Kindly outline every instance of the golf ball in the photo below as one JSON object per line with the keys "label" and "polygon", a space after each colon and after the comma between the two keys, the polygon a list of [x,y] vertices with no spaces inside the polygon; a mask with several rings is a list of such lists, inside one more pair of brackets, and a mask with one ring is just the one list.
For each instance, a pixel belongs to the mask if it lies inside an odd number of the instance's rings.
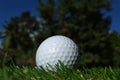
{"label": "golf ball", "polygon": [[39,66],[45,67],[49,65],[48,64],[54,67],[60,60],[64,65],[69,66],[73,66],[76,62],[79,56],[78,49],[77,45],[69,38],[64,36],[58,35],[55,36],[53,36],[48,38],[42,42],[38,48],[36,55],[36,64],[39,68]]}

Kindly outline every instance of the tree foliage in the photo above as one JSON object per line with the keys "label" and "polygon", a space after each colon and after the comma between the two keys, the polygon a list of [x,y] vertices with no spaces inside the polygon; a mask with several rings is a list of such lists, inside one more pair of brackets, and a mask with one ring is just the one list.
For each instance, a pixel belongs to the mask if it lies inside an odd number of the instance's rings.
{"label": "tree foliage", "polygon": [[80,56],[80,61],[79,65],[81,66],[85,65],[90,66],[101,66],[114,65],[119,66],[120,64],[119,60],[120,54],[119,48],[120,48],[119,42],[120,38],[117,33],[109,33],[111,18],[110,16],[106,16],[106,12],[112,11],[111,10],[111,1],[109,0],[58,0],[45,0],[47,1],[41,0],[37,0],[39,1],[39,5],[37,9],[38,13],[39,11],[41,21],[38,21],[35,17],[30,14],[30,12],[24,12],[18,17],[12,17],[10,21],[4,25],[5,30],[4,28],[3,32],[5,35],[5,37],[3,41],[3,49],[9,52],[12,56],[12,58],[14,54],[16,58],[15,59],[16,63],[21,64],[21,63],[26,64],[33,64],[34,62],[33,57],[36,50],[39,44],[46,38],[50,36],[57,35],[63,35],[73,39],[78,46],[79,47],[81,58]]}
{"label": "tree foliage", "polygon": [[[16,16],[11,18],[11,19],[8,23],[4,24],[4,29],[2,34],[6,34],[4,35],[5,37],[3,40],[3,44],[2,42],[3,48],[6,52],[7,51],[10,56],[15,58],[15,61],[18,61],[15,63],[22,64],[27,64],[27,62],[31,64],[33,64],[34,58],[31,59],[31,55],[33,57],[34,54],[35,56],[35,52],[33,52],[37,49],[35,48],[39,45],[37,45],[41,39],[41,35],[42,35],[41,31],[40,24],[36,19],[36,17],[31,15],[29,11],[25,11],[27,12],[23,12],[19,17]],[[25,58],[26,60],[28,57],[28,61],[27,59],[26,62],[25,63]],[[30,62],[29,60],[30,57]]]}
{"label": "tree foliage", "polygon": [[110,34],[110,39],[112,43],[112,47],[114,48],[113,59],[113,63],[114,61],[113,65],[118,67],[119,65],[120,67],[120,36],[117,32],[113,32],[111,33]]}
{"label": "tree foliage", "polygon": [[112,64],[112,56],[113,56],[112,52],[114,51],[112,47],[111,42],[109,39],[109,30],[111,21],[110,16],[105,16],[105,13],[102,12],[102,10],[109,11],[112,9],[110,7],[111,1],[107,0],[68,0],[48,0],[45,2],[41,0],[39,0],[39,4],[38,11],[40,13],[40,17],[43,19],[43,23],[46,28],[48,36],[55,35],[64,35],[69,37],[75,41],[79,47],[81,56],[81,60],[80,64],[84,65],[86,64],[90,65],[89,64],[99,65],[98,64],[104,65],[108,65]]}

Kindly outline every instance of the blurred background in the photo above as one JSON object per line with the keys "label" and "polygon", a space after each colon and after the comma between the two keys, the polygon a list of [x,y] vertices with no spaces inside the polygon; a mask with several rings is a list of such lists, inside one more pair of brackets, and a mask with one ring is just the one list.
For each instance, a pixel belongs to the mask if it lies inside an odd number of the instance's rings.
{"label": "blurred background", "polygon": [[63,35],[68,37],[72,39],[78,45],[80,52],[80,60],[78,64],[80,66],[86,66],[90,67],[97,66],[95,67],[102,66],[108,66],[119,67],[120,65],[120,9],[119,11],[120,5],[120,0],[66,0],[17,0],[19,1],[13,0],[2,0],[4,1],[0,1],[0,51],[0,64],[4,62],[7,66],[13,63],[16,65],[23,66],[21,65],[28,66],[34,66],[35,64],[35,57],[36,51],[41,42],[47,38],[48,37],[55,35]]}

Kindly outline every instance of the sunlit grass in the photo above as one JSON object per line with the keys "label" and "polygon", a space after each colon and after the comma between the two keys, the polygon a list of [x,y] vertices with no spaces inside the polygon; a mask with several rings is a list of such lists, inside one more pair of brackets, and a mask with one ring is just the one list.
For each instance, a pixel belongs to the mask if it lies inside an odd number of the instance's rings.
{"label": "sunlit grass", "polygon": [[110,67],[106,68],[108,67],[102,68],[92,68],[90,69],[86,68],[80,69],[82,70],[76,69],[68,68],[63,65],[61,66],[56,66],[57,70],[53,71],[55,70],[47,70],[41,67],[40,68],[34,67],[27,67],[29,66],[25,67],[11,66],[8,67],[6,66],[1,67],[0,70],[0,80],[120,80],[120,68],[112,68]]}

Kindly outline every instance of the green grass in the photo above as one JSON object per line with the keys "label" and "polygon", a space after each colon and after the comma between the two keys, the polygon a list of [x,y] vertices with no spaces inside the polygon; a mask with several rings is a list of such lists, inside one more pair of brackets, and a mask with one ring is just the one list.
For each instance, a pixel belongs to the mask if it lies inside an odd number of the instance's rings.
{"label": "green grass", "polygon": [[120,80],[120,68],[112,68],[110,67],[106,68],[108,67],[102,68],[90,68],[92,69],[85,68],[81,70],[76,69],[66,68],[65,66],[57,67],[56,66],[57,70],[57,71],[46,70],[42,68],[38,68],[40,69],[33,67],[23,67],[21,68],[17,66],[12,66],[8,67],[4,66],[3,68],[0,68],[0,80]]}

